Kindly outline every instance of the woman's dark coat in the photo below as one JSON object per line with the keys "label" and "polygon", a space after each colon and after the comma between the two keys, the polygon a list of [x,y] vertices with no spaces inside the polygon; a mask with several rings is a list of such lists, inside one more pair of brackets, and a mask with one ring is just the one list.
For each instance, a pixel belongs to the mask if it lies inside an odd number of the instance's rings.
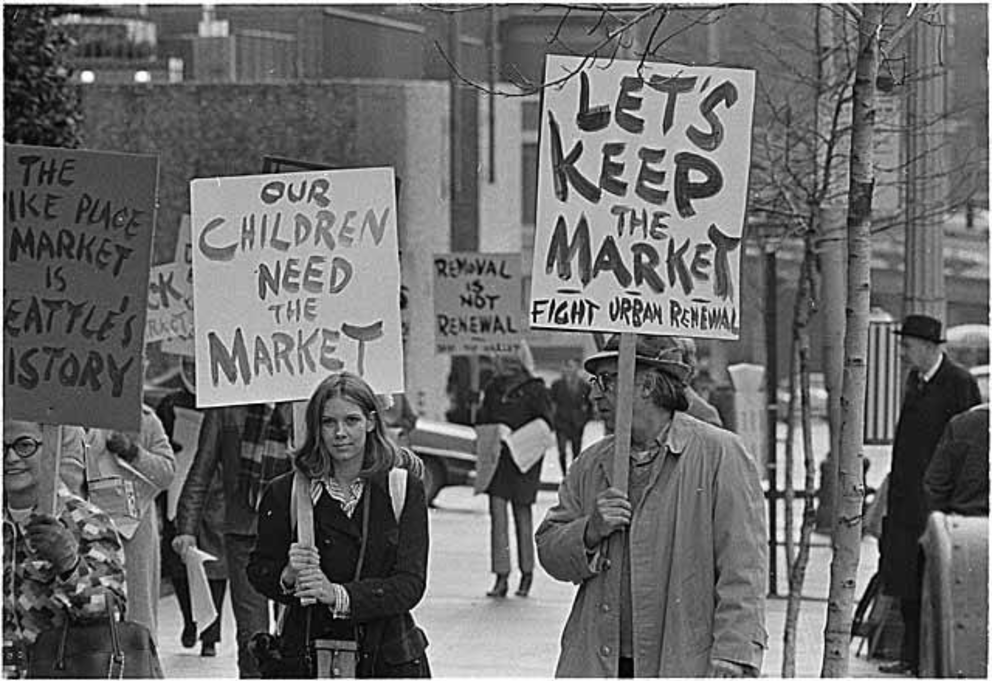
{"label": "woman's dark coat", "polygon": [[881,571],[884,592],[891,596],[909,599],[920,599],[920,573],[918,541],[925,527],[927,514],[923,488],[924,474],[946,425],[953,416],[966,410],[980,401],[980,393],[976,382],[969,372],[953,362],[945,355],[937,372],[921,391],[917,386],[916,372],[911,372],[904,392],[905,396],[897,427],[893,446],[886,515],[884,520],[881,547]]}
{"label": "woman's dark coat", "polygon": [[[422,656],[427,645],[426,637],[415,625],[410,611],[421,599],[425,591],[429,545],[427,511],[423,483],[414,475],[408,476],[406,497],[399,524],[395,519],[388,488],[388,475],[383,473],[367,480],[362,500],[350,519],[329,494],[322,494],[314,508],[314,529],[323,571],[332,582],[342,584],[349,592],[351,619],[333,620],[328,607],[319,604],[311,607],[310,638],[357,639],[360,645],[359,675],[389,676],[383,665],[401,665]],[[305,610],[294,596],[283,593],[280,583],[281,572],[288,562],[289,545],[296,540],[296,529],[291,527],[289,509],[293,477],[292,472],[275,479],[265,492],[260,506],[257,542],[247,568],[248,577],[255,589],[265,596],[289,606],[282,631],[283,657],[302,656],[306,623]],[[370,503],[367,547],[360,578],[354,579],[361,543],[362,512],[364,503]]]}
{"label": "woman's dark coat", "polygon": [[[552,421],[552,407],[550,393],[541,378],[522,374],[513,376],[495,375],[485,389],[483,401],[476,419],[476,425],[493,424],[505,424],[513,431],[537,418],[543,418],[550,426]],[[483,490],[488,494],[506,499],[516,504],[530,505],[534,503],[540,482],[541,464],[536,464],[522,473],[513,460],[504,442],[494,472]]]}

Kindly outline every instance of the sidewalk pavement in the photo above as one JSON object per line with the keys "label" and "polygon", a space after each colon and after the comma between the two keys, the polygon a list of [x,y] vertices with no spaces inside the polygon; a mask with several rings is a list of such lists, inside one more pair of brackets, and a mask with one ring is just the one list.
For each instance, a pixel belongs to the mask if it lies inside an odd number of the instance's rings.
{"label": "sidewalk pavement", "polygon": [[[429,655],[434,677],[509,678],[551,678],[559,651],[559,638],[576,589],[573,585],[554,581],[538,568],[531,598],[488,599],[483,595],[491,585],[488,550],[488,518],[486,496],[473,494],[470,486],[444,488],[430,513],[431,551],[427,594],[413,614],[430,639]],[[167,678],[237,678],[234,629],[229,597],[225,600],[222,638],[216,658],[201,658],[198,647],[187,650],[180,647],[181,620],[174,595],[162,599],[159,611],[159,651]],[[831,555],[828,538],[814,534],[797,628],[796,647],[796,675],[805,678],[820,677]],[[770,597],[765,608],[769,640],[762,672],[764,677],[781,677],[783,638],[787,601],[781,597]],[[874,539],[863,540],[856,592],[859,598],[877,565],[877,548]],[[853,644],[849,668],[850,677],[879,677],[878,663],[856,656]],[[558,499],[555,491],[540,491],[534,510],[535,526]],[[551,448],[543,461],[542,479],[555,483],[561,478],[556,454]],[[777,592],[784,595],[786,588],[784,559],[780,554]],[[784,513],[779,513],[779,537],[784,536]],[[872,471],[883,476],[888,462],[878,461],[883,471]],[[802,515],[797,505],[796,522]],[[594,428],[586,436],[595,438]]]}

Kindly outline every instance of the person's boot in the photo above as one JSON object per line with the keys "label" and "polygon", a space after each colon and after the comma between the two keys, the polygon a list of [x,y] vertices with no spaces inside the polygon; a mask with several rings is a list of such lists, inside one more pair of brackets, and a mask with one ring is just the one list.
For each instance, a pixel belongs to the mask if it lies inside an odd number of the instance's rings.
{"label": "person's boot", "polygon": [[508,574],[497,574],[494,587],[486,593],[486,597],[501,598],[506,597],[508,590]]}
{"label": "person's boot", "polygon": [[212,641],[201,641],[201,650],[200,655],[204,657],[216,657],[217,653],[216,648],[216,643]]}
{"label": "person's boot", "polygon": [[893,663],[879,666],[879,671],[884,674],[889,674],[913,676],[917,676],[918,674],[916,668],[910,663],[904,660],[900,660]]}
{"label": "person's boot", "polygon": [[181,634],[181,644],[183,648],[191,648],[195,646],[197,639],[197,628],[195,622],[190,622],[185,624]]}
{"label": "person's boot", "polygon": [[528,597],[533,581],[533,572],[522,572],[519,586],[515,596],[522,597]]}

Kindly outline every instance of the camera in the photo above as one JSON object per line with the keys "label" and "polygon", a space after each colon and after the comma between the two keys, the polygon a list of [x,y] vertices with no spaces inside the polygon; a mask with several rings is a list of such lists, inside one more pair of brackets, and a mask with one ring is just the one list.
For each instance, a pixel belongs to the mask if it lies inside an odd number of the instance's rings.
{"label": "camera", "polygon": [[24,678],[26,671],[26,656],[24,648],[16,642],[10,641],[3,641],[3,678],[8,679],[15,679]]}

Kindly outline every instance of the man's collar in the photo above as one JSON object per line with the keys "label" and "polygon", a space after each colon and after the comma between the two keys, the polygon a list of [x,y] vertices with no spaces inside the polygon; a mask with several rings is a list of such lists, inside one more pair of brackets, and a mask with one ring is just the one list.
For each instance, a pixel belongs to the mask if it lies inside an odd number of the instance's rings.
{"label": "man's collar", "polygon": [[933,378],[938,371],[942,363],[944,355],[942,351],[938,356],[936,362],[931,366],[929,370],[921,374],[923,380],[929,383]]}

